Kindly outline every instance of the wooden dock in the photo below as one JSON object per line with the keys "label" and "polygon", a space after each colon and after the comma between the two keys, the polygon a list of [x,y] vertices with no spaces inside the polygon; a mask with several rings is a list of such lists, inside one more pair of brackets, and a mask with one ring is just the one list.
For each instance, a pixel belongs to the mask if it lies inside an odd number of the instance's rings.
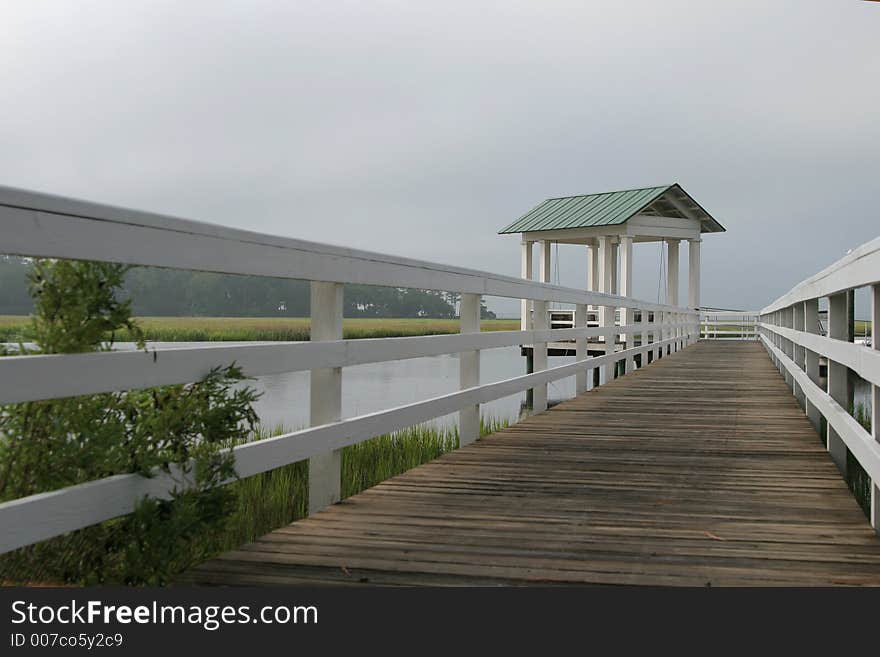
{"label": "wooden dock", "polygon": [[181,583],[212,585],[302,585],[325,584],[425,585],[620,584],[671,585],[880,585],[880,542],[808,420],[759,343],[703,342],[386,482],[197,567]]}

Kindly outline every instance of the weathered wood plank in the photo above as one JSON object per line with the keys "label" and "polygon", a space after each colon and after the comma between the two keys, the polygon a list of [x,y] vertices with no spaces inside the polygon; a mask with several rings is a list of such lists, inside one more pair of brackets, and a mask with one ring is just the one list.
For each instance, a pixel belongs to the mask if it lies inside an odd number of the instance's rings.
{"label": "weathered wood plank", "polygon": [[703,342],[406,473],[187,572],[182,582],[209,585],[313,585],[317,584],[436,585],[609,584],[688,585],[880,585],[880,543],[805,416],[759,344]]}

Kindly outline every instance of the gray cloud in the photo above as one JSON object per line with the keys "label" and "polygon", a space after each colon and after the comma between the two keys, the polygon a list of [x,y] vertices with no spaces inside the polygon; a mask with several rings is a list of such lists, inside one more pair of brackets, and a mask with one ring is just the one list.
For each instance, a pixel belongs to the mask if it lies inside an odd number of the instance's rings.
{"label": "gray cloud", "polygon": [[[638,1],[626,2],[464,2],[4,2],[0,24],[0,82],[5,93],[0,112],[0,183],[126,205],[252,229],[518,274],[518,240],[494,232],[547,197],[678,181],[730,231],[704,240],[704,303],[730,307],[758,307],[880,231],[876,208],[880,55],[876,47],[880,9],[875,3],[807,1],[712,3]],[[636,295],[655,298],[659,254],[646,246],[636,252]],[[562,284],[582,285],[584,266],[581,250],[563,248],[560,275]]]}

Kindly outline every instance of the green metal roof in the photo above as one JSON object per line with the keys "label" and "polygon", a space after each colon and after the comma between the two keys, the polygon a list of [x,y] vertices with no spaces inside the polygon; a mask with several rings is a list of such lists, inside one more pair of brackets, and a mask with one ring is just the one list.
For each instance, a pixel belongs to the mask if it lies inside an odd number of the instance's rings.
{"label": "green metal roof", "polygon": [[726,230],[676,183],[662,186],[547,199],[504,229],[500,230],[499,234],[568,229],[622,224],[639,213],[657,216],[698,218],[701,222],[701,232],[722,232]]}

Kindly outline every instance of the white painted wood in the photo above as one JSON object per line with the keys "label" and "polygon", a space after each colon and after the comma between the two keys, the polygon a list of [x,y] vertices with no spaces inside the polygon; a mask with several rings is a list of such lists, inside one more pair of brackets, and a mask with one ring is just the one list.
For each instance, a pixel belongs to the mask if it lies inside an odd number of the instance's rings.
{"label": "white painted wood", "polygon": [[786,327],[774,326],[768,323],[761,323],[760,326],[773,334],[806,348],[807,352],[816,353],[815,380],[818,381],[818,355],[824,356],[845,367],[853,370],[862,378],[871,383],[880,382],[880,355],[877,350],[843,340],[823,336],[816,333],[801,332]]}
{"label": "white painted wood", "polygon": [[689,247],[689,295],[688,306],[693,309],[698,309],[700,305],[701,267],[701,239],[690,239],[688,243]]}
{"label": "white painted wood", "polygon": [[[343,285],[339,283],[312,281],[311,286],[311,309],[310,340],[315,341],[337,341],[343,338]],[[341,449],[332,449],[313,456],[309,461],[309,490],[308,505],[309,515],[313,515],[324,508],[339,501],[341,496]],[[341,420],[342,367],[312,369],[310,377],[310,426],[318,426]]]}
{"label": "white painted wood", "polygon": [[[544,239],[567,244],[587,244],[601,236],[610,236],[631,235],[636,242],[643,242],[656,241],[663,239],[691,239],[699,236],[699,230],[658,223],[658,217],[636,215],[621,225],[610,225],[554,230],[528,231],[521,233],[523,239],[538,241]],[[680,219],[663,217],[661,221],[681,221]],[[646,224],[640,226],[640,222],[644,219]]]}
{"label": "white painted wood", "polygon": [[761,310],[761,314],[767,314],[796,303],[828,296],[851,289],[874,284],[880,282],[880,237],[854,249],[848,254],[820,272],[800,283],[787,293]]}
{"label": "white painted wood", "polygon": [[[145,351],[127,351],[5,357],[0,359],[0,403],[12,403],[193,382],[199,380],[214,367],[235,362],[251,377],[327,367],[339,367],[441,355],[476,349],[484,349],[600,336],[602,328],[573,328],[540,331],[495,331],[483,333],[313,342],[276,342],[159,349]],[[640,326],[623,326],[621,332],[640,329]]]}
{"label": "white painted wood", "polygon": [[[804,335],[798,336],[800,344],[805,348],[805,371],[808,377],[817,387],[820,383],[820,375],[819,354],[816,349],[808,344],[809,336],[818,335],[819,331],[818,308],[818,299],[812,299],[803,302],[804,310]],[[818,433],[820,427],[821,416],[818,410],[810,401],[808,396],[805,396],[805,412]],[[762,323],[765,333],[770,331],[770,326]]]}
{"label": "white painted wood", "polygon": [[619,260],[618,256],[619,246],[617,242],[612,242],[611,247],[611,286],[609,292],[614,295],[618,295],[619,291],[618,272]]}
{"label": "white painted wood", "polygon": [[[588,319],[588,308],[586,304],[577,304],[575,311],[575,327],[583,327],[587,325]],[[576,361],[582,361],[588,359],[588,341],[586,337],[576,339]],[[576,394],[581,394],[586,392],[588,388],[588,371],[584,369],[578,371],[576,378]]]}
{"label": "white painted wood", "polygon": [[[649,319],[649,312],[646,310],[641,310],[641,319],[640,324],[642,328],[639,334],[640,336],[640,346],[647,347],[651,341],[651,334],[648,328],[650,326]],[[650,351],[650,349],[641,353],[641,367],[645,367],[648,362],[648,355]]]}
{"label": "white painted wood", "polygon": [[[459,442],[462,447],[477,440],[480,436],[480,404],[473,404],[463,407],[459,412]],[[475,294],[463,294],[461,298],[460,313],[460,330],[462,334],[480,332],[480,319],[481,297]],[[480,351],[473,350],[459,353],[460,383],[461,390],[479,386],[480,380]]]}
{"label": "white painted wood", "polygon": [[[234,447],[236,471],[242,479],[334,450],[454,412],[466,405],[485,403],[555,380],[575,375],[578,370],[604,364],[617,354],[576,362],[494,383],[371,414],[310,428]],[[124,474],[0,504],[0,552],[8,551],[109,519],[130,513],[144,496],[167,499],[171,490],[187,488],[192,483],[180,474],[179,468],[173,467],[170,475],[156,471],[154,477],[146,478],[137,474]],[[635,347],[636,353],[644,353],[647,347]]]}
{"label": "white painted wood", "polygon": [[0,187],[0,252],[18,255],[93,260],[227,273],[334,282],[458,291],[511,298],[552,300],[563,303],[601,303],[602,297],[578,290],[468,269],[371,252],[269,235],[147,213]]}
{"label": "white painted wood", "polygon": [[[624,297],[628,297],[632,296],[633,263],[633,241],[631,236],[622,236],[620,239],[620,295]],[[620,321],[623,326],[632,323],[633,309],[622,308],[620,314]],[[625,334],[625,348],[629,351],[635,344],[633,331]],[[630,357],[625,360],[625,372],[630,374],[635,368],[635,364],[634,359]]]}
{"label": "white painted wood", "polygon": [[[828,395],[844,408],[847,408],[849,397],[849,379],[846,366],[829,358],[827,366]],[[829,337],[838,340],[847,338],[847,329],[846,294],[842,293],[829,296],[828,329]],[[846,458],[846,446],[843,439],[829,422],[827,436],[827,449],[840,470],[845,476],[847,467]]]}
{"label": "white painted wood", "polygon": [[540,281],[543,283],[550,283],[551,279],[551,252],[552,242],[548,240],[540,240]]}
{"label": "white painted wood", "polygon": [[[11,401],[186,382],[199,379],[211,367],[235,361],[250,375],[311,369],[310,429],[235,448],[237,472],[249,476],[304,459],[310,459],[310,514],[339,499],[339,450],[347,445],[534,387],[537,408],[546,408],[547,382],[597,367],[608,368],[614,361],[656,347],[647,345],[613,354],[614,307],[639,307],[660,313],[669,306],[521,280],[473,270],[266,235],[66,199],[0,188],[0,252],[37,256],[76,258],[230,273],[307,279],[312,282],[312,342],[180,349],[155,352],[12,357],[0,360],[0,400]],[[449,336],[350,341],[342,340],[342,283],[356,283],[462,291],[464,298],[476,299],[478,330],[479,294],[537,300],[535,330]],[[452,394],[358,418],[341,421],[341,367],[351,364],[459,352],[515,344],[535,344],[536,373],[484,386],[475,385]],[[146,492],[159,497],[188,483],[162,474],[151,479],[129,474],[0,505],[0,526],[13,528],[0,539],[3,549],[10,549],[129,512]],[[548,370],[545,346],[550,339],[580,339],[597,335],[610,336],[610,354]],[[606,307],[604,327],[547,330],[547,301]],[[543,236],[540,278],[550,280],[550,240]],[[629,337],[634,329],[644,331],[646,325],[631,326],[625,318],[617,331]],[[666,331],[683,325],[687,318],[667,316]],[[76,387],[59,381],[64,371],[78,378]],[[38,388],[28,388],[27,379],[40,381]],[[606,268],[604,290],[612,279]]]}
{"label": "white painted wood", "polygon": [[638,214],[626,221],[639,235],[650,233],[652,229],[668,229],[672,228],[688,233],[686,239],[692,238],[695,234],[699,238],[700,227],[700,221],[693,218],[667,217],[661,217],[652,215]]}
{"label": "white painted wood", "polygon": [[[793,317],[793,332],[800,334],[804,333],[805,321],[804,303],[797,303],[792,307]],[[806,361],[805,348],[794,340],[790,340],[792,347],[795,364],[802,370],[806,371]],[[802,407],[805,407],[805,396],[799,385],[795,381],[795,395]]]}
{"label": "white painted wood", "polygon": [[759,313],[755,311],[704,311],[699,312],[699,326],[700,336],[704,339],[722,339],[732,333],[743,337],[735,339],[756,340],[757,325]]}
{"label": "white painted wood", "polygon": [[[600,290],[604,293],[609,293],[613,284],[612,237],[608,236],[600,236],[598,240],[599,264],[599,282]],[[606,355],[613,353],[614,347],[614,332],[607,329],[614,326],[615,316],[615,306],[604,304],[599,307],[599,325],[607,330],[602,335]],[[599,383],[603,385],[612,378],[611,365],[605,365],[600,368]]]}
{"label": "white painted wood", "polygon": [[670,239],[665,241],[667,242],[667,303],[672,306],[678,306],[679,272],[679,250],[680,241],[675,239]]}
{"label": "white painted wood", "polygon": [[662,311],[655,311],[654,317],[656,322],[660,328],[655,333],[655,344],[654,355],[653,357],[655,361],[661,358],[663,354],[663,349],[667,335],[664,326],[664,322],[667,321],[666,313]]}
{"label": "white painted wood", "polygon": [[[533,277],[533,242],[529,242],[523,241],[521,247],[522,247],[521,264],[521,277],[525,280],[531,280]],[[521,330],[525,331],[531,329],[531,300],[524,298],[521,301]]]}
{"label": "white painted wood", "polygon": [[826,419],[837,435],[874,481],[880,480],[880,445],[849,413],[843,406],[810,380],[806,373],[802,371],[776,346],[765,336],[761,336],[761,341],[779,364],[796,379],[810,401]]}
{"label": "white painted wood", "polygon": [[[533,345],[533,367],[535,373],[543,371],[548,369],[548,351],[546,342],[538,342]],[[542,383],[533,387],[532,401],[533,399],[533,413],[539,413],[547,410],[548,391],[548,387],[546,383]],[[547,328],[548,324],[547,302],[535,300],[534,305],[534,320],[536,332]]]}
{"label": "white painted wood", "polygon": [[[880,284],[875,284],[871,287],[872,327],[872,351],[876,354],[880,354]],[[880,380],[874,379],[872,383],[872,435],[876,443],[880,445]],[[872,482],[871,497],[871,524],[880,535],[880,478],[873,478]]]}
{"label": "white painted wood", "polygon": [[595,241],[592,241],[586,245],[587,255],[587,290],[595,292],[599,290],[599,270],[598,247]]}

